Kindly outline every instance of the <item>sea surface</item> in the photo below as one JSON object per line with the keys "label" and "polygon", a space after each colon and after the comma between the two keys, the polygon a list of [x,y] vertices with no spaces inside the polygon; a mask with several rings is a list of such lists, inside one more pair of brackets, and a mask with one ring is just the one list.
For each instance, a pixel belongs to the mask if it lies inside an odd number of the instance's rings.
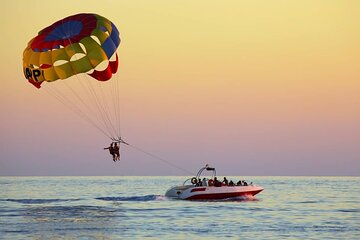
{"label": "sea surface", "polygon": [[[0,239],[172,239],[316,239],[360,239],[360,177],[242,177],[240,178],[262,186],[266,189],[254,199],[241,199],[217,201],[189,201],[168,199],[163,195],[170,186],[182,184],[185,177],[140,177],[0,177]],[[237,182],[240,177],[226,177]]]}

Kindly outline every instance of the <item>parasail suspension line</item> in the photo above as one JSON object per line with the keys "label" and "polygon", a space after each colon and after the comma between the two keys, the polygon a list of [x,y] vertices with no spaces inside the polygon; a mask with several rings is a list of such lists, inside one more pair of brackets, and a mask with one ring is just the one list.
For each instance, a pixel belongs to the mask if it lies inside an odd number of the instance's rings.
{"label": "parasail suspension line", "polygon": [[194,175],[194,173],[183,168],[169,161],[165,160],[165,159],[155,155],[140,148],[126,142],[120,139],[122,143],[123,143],[131,147],[136,150],[145,154],[153,158],[163,162],[171,166],[188,174],[193,175]]}

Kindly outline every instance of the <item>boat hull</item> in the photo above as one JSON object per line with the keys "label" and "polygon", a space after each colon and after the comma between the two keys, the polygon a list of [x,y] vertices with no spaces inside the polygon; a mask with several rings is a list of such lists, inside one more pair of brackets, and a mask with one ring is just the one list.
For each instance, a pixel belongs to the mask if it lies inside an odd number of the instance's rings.
{"label": "boat hull", "polygon": [[173,198],[188,200],[218,200],[222,199],[235,198],[245,196],[254,196],[264,190],[259,186],[227,186],[215,187],[213,186],[197,187],[189,185],[187,186],[180,186],[174,187],[170,189],[166,192],[165,196]]}

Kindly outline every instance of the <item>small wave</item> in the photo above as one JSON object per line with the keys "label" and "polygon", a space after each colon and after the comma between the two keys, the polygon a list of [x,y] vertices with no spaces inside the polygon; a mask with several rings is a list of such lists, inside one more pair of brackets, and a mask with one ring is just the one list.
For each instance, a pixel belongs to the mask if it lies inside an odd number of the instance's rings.
{"label": "small wave", "polygon": [[349,213],[356,212],[360,212],[360,209],[341,209],[337,211],[342,212]]}
{"label": "small wave", "polygon": [[13,184],[11,182],[0,182],[0,185],[6,185]]}
{"label": "small wave", "polygon": [[293,203],[306,204],[315,204],[319,202],[320,201],[310,200],[308,201],[295,202]]}
{"label": "small wave", "polygon": [[154,201],[165,200],[166,198],[165,196],[157,195],[146,195],[144,196],[139,196],[121,197],[102,197],[94,198],[98,200],[109,201]]}
{"label": "small wave", "polygon": [[78,201],[81,199],[1,199],[0,201],[4,201],[15,202],[25,204],[43,204],[48,203],[63,202],[74,201]]}

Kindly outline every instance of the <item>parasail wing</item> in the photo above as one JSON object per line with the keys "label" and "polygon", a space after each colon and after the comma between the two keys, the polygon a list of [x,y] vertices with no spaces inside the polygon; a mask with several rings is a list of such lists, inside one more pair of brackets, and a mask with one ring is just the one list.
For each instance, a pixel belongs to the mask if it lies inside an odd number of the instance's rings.
{"label": "parasail wing", "polygon": [[[112,74],[116,73],[118,66],[118,59],[116,51],[120,43],[119,32],[114,24],[107,19],[99,15],[95,14],[82,13],[76,15],[70,16],[58,21],[42,30],[28,44],[23,53],[23,68],[25,77],[33,84],[39,88],[41,83],[45,81],[49,82],[67,78],[80,73],[87,73],[94,78],[100,81],[105,81],[110,79]],[[105,61],[106,67],[101,70],[96,69]],[[116,56],[115,60],[111,60],[112,56]]]}

